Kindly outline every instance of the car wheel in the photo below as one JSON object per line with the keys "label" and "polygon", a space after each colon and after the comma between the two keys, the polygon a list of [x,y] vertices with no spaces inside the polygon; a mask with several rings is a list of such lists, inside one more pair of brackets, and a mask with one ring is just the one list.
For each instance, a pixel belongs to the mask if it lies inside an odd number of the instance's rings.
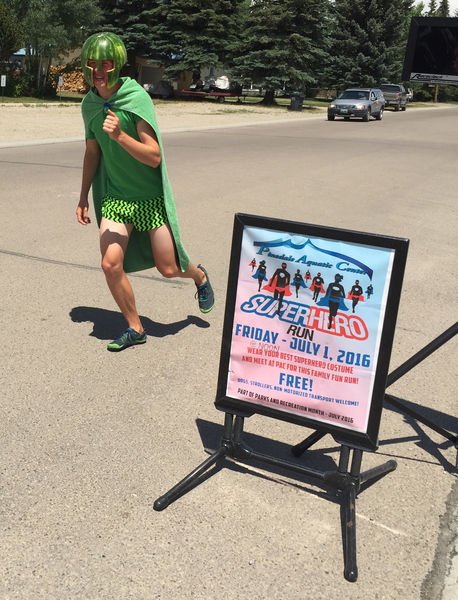
{"label": "car wheel", "polygon": [[407,105],[405,105],[401,107],[402,112],[403,111],[406,111]]}
{"label": "car wheel", "polygon": [[400,109],[400,106],[401,105],[397,104],[394,109],[397,113]]}
{"label": "car wheel", "polygon": [[371,114],[370,110],[368,108],[368,110],[362,118],[363,121],[368,122],[370,120]]}
{"label": "car wheel", "polygon": [[350,119],[350,117],[346,116],[348,117],[344,117],[345,122],[346,121],[349,121]]}
{"label": "car wheel", "polygon": [[332,115],[328,114],[327,119],[329,121],[334,121],[335,119],[335,115]]}
{"label": "car wheel", "polygon": [[375,116],[376,120],[382,120],[383,116],[384,109],[382,108],[384,107],[382,107],[377,115]]}

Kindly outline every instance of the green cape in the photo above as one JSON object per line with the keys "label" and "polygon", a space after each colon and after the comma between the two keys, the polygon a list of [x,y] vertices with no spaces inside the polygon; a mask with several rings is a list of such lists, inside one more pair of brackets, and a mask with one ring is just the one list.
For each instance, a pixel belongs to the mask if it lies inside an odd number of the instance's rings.
{"label": "green cape", "polygon": [[[121,77],[122,85],[113,97],[113,102],[108,101],[111,109],[116,113],[116,109],[127,111],[135,114],[148,123],[155,131],[161,151],[161,161],[160,165],[165,207],[174,240],[180,268],[184,272],[189,266],[189,257],[181,242],[174,200],[165,164],[163,147],[152,101],[147,92],[134,80],[128,77]],[[130,237],[124,260],[124,272],[132,272],[150,268],[155,266],[148,232],[140,232],[134,229]],[[106,192],[107,182],[107,177],[102,155],[92,186],[93,201],[97,220],[100,227],[101,213],[101,204]],[[95,116],[104,110],[104,105],[106,101],[96,94],[93,87],[84,98],[82,104],[82,111],[86,132],[90,123]]]}

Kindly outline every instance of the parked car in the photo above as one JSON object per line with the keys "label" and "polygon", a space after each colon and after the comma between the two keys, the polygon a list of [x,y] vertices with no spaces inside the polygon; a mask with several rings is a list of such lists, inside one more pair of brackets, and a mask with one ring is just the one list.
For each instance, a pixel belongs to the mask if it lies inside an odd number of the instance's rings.
{"label": "parked car", "polygon": [[143,84],[144,89],[147,91],[152,98],[157,98],[168,99],[174,97],[174,92],[173,88],[169,82],[163,80],[153,83],[147,83]]}
{"label": "parked car", "polygon": [[389,106],[394,107],[395,112],[400,110],[405,111],[408,103],[407,92],[403,85],[399,84],[384,83],[380,85],[380,89],[382,90],[385,100],[387,108]]}
{"label": "parked car", "polygon": [[412,88],[407,88],[407,101],[409,102],[413,101],[413,92]]}
{"label": "parked car", "polygon": [[385,103],[384,97],[380,89],[374,88],[348,88],[329,104],[327,119],[333,121],[336,116],[340,116],[347,120],[351,117],[360,117],[364,121],[369,121],[372,116],[378,120],[382,120]]}

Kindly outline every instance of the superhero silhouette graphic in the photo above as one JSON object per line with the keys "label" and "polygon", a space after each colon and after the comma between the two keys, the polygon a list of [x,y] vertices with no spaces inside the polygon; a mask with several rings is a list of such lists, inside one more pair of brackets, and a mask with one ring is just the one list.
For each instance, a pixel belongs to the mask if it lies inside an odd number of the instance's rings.
{"label": "superhero silhouette graphic", "polygon": [[316,276],[313,279],[310,288],[313,292],[313,301],[317,301],[320,293],[324,293],[324,286],[323,288],[324,281],[322,277],[320,272],[318,272]]}
{"label": "superhero silhouette graphic", "polygon": [[300,288],[301,287],[305,288],[306,286],[303,278],[301,274],[299,269],[298,269],[293,278],[292,283],[295,287],[296,293],[296,298],[298,298],[298,292]]}
{"label": "superhero silhouette graphic", "polygon": [[252,268],[252,272],[256,266],[257,262],[256,264],[256,260],[254,257],[251,262],[250,261],[249,266],[253,267]]}
{"label": "superhero silhouette graphic", "polygon": [[277,315],[279,316],[284,296],[291,296],[291,292],[289,288],[290,282],[290,275],[286,269],[287,265],[286,263],[282,263],[281,268],[276,270],[267,285],[262,288],[274,294],[274,299],[278,299]]}
{"label": "superhero silhouette graphic", "polygon": [[364,301],[363,289],[362,288],[359,284],[359,280],[356,280],[349,293],[348,294],[348,299],[352,299],[352,310],[353,314],[355,312],[355,308],[359,301]]}
{"label": "superhero silhouette graphic", "polygon": [[311,275],[309,270],[307,270],[305,274],[305,281],[311,280]]}
{"label": "superhero silhouette graphic", "polygon": [[266,272],[265,260],[261,260],[259,263],[258,269],[254,275],[252,275],[253,278],[258,280],[258,292],[260,291],[263,281],[267,281]]}
{"label": "superhero silhouette graphic", "polygon": [[329,284],[325,296],[317,304],[321,306],[329,306],[329,316],[328,329],[331,329],[333,320],[339,310],[346,311],[348,310],[344,302],[345,296],[345,292],[343,287],[340,282],[344,277],[339,274],[335,274],[335,281]]}
{"label": "superhero silhouette graphic", "polygon": [[373,287],[371,283],[366,290],[367,299],[369,300],[371,296],[373,293]]}

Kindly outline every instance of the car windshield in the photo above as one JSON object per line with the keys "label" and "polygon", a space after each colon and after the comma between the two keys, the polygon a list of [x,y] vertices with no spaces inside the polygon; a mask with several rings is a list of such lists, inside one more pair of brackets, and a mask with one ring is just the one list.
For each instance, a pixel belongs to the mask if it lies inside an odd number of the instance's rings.
{"label": "car windshield", "polygon": [[369,92],[367,91],[355,90],[345,90],[339,97],[339,99],[348,99],[365,100],[369,99]]}

